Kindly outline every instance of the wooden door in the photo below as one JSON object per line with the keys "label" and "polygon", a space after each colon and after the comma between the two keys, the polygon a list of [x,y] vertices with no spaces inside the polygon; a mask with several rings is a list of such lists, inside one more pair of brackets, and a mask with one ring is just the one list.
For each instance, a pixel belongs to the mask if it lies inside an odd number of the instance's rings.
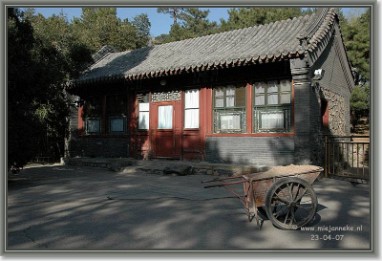
{"label": "wooden door", "polygon": [[152,103],[151,118],[152,119],[151,126],[151,145],[153,152],[155,158],[181,158],[181,110],[180,101],[167,101],[165,102],[158,102]]}

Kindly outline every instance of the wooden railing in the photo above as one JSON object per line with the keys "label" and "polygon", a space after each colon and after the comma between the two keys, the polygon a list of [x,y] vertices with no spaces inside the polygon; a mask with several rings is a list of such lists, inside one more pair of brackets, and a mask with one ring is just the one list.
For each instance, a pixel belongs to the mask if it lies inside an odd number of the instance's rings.
{"label": "wooden railing", "polygon": [[349,177],[352,178],[368,180],[370,175],[369,170],[369,155],[370,145],[369,136],[325,136],[325,160],[324,165],[326,177],[335,176]]}

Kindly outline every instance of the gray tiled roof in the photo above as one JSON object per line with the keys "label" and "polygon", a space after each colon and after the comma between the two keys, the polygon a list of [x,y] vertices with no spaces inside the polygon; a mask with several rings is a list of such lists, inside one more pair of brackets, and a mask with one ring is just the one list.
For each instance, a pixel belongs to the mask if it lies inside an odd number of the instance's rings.
{"label": "gray tiled roof", "polygon": [[[326,35],[334,21],[335,14],[333,9],[323,9],[313,14],[267,24],[194,38],[130,51],[111,53],[105,56],[89,68],[75,83],[80,83],[119,78],[124,78],[133,80],[137,79],[158,77],[166,75],[172,75],[184,72],[209,70],[213,68],[240,66],[244,64],[270,62],[300,56],[307,52],[314,50],[317,45]],[[305,48],[301,47],[299,38],[307,36],[309,41]]]}

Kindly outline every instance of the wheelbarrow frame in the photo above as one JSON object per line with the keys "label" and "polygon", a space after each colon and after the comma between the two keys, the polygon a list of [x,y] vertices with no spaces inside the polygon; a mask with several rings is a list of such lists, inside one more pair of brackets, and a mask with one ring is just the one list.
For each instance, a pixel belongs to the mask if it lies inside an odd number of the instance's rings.
{"label": "wheelbarrow frame", "polygon": [[[278,175],[272,175],[266,172],[262,172],[229,177],[225,178],[215,178],[201,183],[215,183],[210,185],[205,186],[205,188],[219,187],[223,187],[236,197],[242,202],[243,206],[247,213],[248,219],[250,222],[255,218],[258,225],[261,227],[264,220],[268,217],[276,227],[284,229],[297,229],[305,225],[311,221],[316,213],[317,205],[317,197],[312,187],[313,183],[324,169],[318,166],[317,169],[300,172],[286,173]],[[312,206],[308,215],[303,221],[297,222],[293,222],[293,218],[287,225],[280,222],[273,212],[278,199],[282,205],[284,203],[286,209],[290,209],[299,207],[299,203],[301,191],[310,197]],[[285,203],[281,196],[276,200],[279,193],[284,194],[294,194],[289,197],[291,202]],[[242,184],[243,191],[239,192],[232,186]],[[290,212],[294,215],[294,210]]]}

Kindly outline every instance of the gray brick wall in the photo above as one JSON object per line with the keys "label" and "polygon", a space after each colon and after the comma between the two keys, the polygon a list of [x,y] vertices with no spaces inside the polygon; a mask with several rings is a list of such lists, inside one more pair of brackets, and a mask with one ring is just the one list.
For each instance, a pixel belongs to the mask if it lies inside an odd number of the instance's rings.
{"label": "gray brick wall", "polygon": [[308,60],[296,58],[297,59],[292,59],[290,63],[292,78],[294,82],[294,117],[295,121],[294,124],[295,128],[294,147],[295,145],[294,154],[294,159],[293,163],[300,164],[320,164],[317,159],[316,152],[321,145],[316,137],[319,130],[319,117],[320,111],[319,106],[314,89],[311,84],[309,63],[308,65]]}
{"label": "gray brick wall", "polygon": [[92,136],[84,137],[77,137],[73,136],[70,142],[69,149],[70,157],[129,157],[129,138],[125,137],[90,137]]}
{"label": "gray brick wall", "polygon": [[294,151],[295,147],[294,142],[294,137],[208,137],[206,140],[205,155],[207,161],[214,162],[218,162],[252,164],[269,166],[290,164],[295,162],[294,155]]}
{"label": "gray brick wall", "polygon": [[[335,34],[331,39],[326,49],[321,56],[312,67],[311,73],[316,69],[322,68],[326,71],[320,83],[320,85],[323,90],[323,94],[327,100],[331,103],[330,108],[336,108],[336,106],[342,107],[332,113],[331,117],[329,118],[332,134],[337,135],[350,135],[350,99],[351,93],[349,89],[353,88],[353,83],[349,83],[346,60],[345,62],[341,57],[345,57],[344,49],[343,49],[338,29],[336,27]],[[337,129],[339,125],[343,126],[341,131]],[[338,103],[338,101],[344,101],[339,104],[332,104],[334,103]],[[340,114],[342,115],[336,117],[336,115]]]}

